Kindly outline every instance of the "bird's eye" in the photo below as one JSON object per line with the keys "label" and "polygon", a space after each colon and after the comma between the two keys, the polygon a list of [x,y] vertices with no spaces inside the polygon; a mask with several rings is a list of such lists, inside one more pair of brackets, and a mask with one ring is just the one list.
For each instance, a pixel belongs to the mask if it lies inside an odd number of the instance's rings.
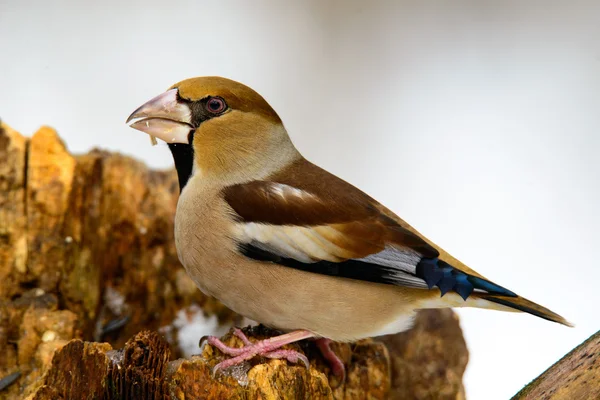
{"label": "bird's eye", "polygon": [[212,97],[207,101],[206,106],[209,112],[213,113],[214,114],[219,114],[223,112],[226,108],[227,106],[225,102],[222,98],[216,97]]}

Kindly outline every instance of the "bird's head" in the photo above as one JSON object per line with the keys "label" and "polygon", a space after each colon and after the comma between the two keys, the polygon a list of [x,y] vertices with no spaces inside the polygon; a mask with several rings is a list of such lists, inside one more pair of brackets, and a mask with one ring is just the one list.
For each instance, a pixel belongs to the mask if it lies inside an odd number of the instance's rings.
{"label": "bird's head", "polygon": [[199,77],[181,81],[135,110],[127,120],[131,127],[159,138],[167,143],[172,153],[178,174],[181,190],[192,175],[215,178],[230,184],[261,178],[299,157],[278,115],[260,95],[249,87],[235,81],[219,77]]}

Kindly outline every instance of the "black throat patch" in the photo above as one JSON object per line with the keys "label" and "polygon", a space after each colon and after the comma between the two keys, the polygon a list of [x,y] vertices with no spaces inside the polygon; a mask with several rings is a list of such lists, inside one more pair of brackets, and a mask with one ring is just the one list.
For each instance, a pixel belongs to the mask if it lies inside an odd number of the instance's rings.
{"label": "black throat patch", "polygon": [[195,131],[201,124],[201,123],[218,115],[211,114],[206,108],[210,95],[197,101],[191,101],[180,97],[178,92],[177,97],[179,102],[185,103],[189,106],[191,113],[191,125],[196,129],[189,131],[187,144],[177,143],[169,143],[168,145],[173,157],[178,176],[180,191],[181,192],[187,183],[192,173],[194,160],[193,142]]}
{"label": "black throat patch", "polygon": [[[178,177],[180,192],[181,192],[191,176],[194,162],[194,153],[192,144],[174,143],[169,143],[168,145],[173,157]],[[188,143],[193,143],[194,130],[192,130],[188,136]]]}

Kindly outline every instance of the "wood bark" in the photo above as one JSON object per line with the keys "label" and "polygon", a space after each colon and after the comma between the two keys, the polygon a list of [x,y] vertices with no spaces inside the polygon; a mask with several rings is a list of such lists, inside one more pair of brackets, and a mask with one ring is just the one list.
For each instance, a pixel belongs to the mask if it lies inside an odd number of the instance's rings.
{"label": "wood bark", "polygon": [[515,396],[512,400],[585,400],[600,399],[600,331],[599,331],[569,353],[534,380]]}

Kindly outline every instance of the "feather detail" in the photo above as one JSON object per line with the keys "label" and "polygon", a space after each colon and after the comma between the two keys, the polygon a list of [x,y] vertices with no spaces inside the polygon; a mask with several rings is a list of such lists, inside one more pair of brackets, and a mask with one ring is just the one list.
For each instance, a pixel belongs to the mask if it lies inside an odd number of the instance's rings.
{"label": "feather detail", "polygon": [[523,297],[518,296],[512,297],[507,297],[495,294],[483,293],[475,293],[474,297],[483,299],[489,302],[510,308],[514,310],[523,312],[570,327],[574,327],[574,324],[565,319],[565,318],[550,310]]}
{"label": "feather detail", "polygon": [[442,296],[452,289],[457,293],[465,300],[469,297],[474,290],[483,291],[493,294],[498,294],[503,296],[516,297],[517,295],[511,291],[500,286],[488,280],[475,276],[470,275],[453,267],[447,263],[437,258],[433,259],[423,258],[416,267],[416,275],[423,279],[427,284],[428,288],[431,289],[436,285],[439,289]]}
{"label": "feather detail", "polygon": [[[329,189],[340,189],[334,196],[322,187],[311,185],[306,186],[300,181],[274,177],[263,181],[255,181],[228,186],[223,191],[223,197],[230,207],[235,221],[234,238],[239,244],[240,251],[247,256],[258,260],[275,262],[290,267],[318,273],[387,284],[417,288],[427,288],[426,282],[416,274],[416,267],[423,256],[436,257],[438,252],[419,236],[395,222],[392,218],[380,212],[375,201],[354,187],[328,174],[334,183]],[[302,164],[314,173],[327,173],[304,160]]]}

